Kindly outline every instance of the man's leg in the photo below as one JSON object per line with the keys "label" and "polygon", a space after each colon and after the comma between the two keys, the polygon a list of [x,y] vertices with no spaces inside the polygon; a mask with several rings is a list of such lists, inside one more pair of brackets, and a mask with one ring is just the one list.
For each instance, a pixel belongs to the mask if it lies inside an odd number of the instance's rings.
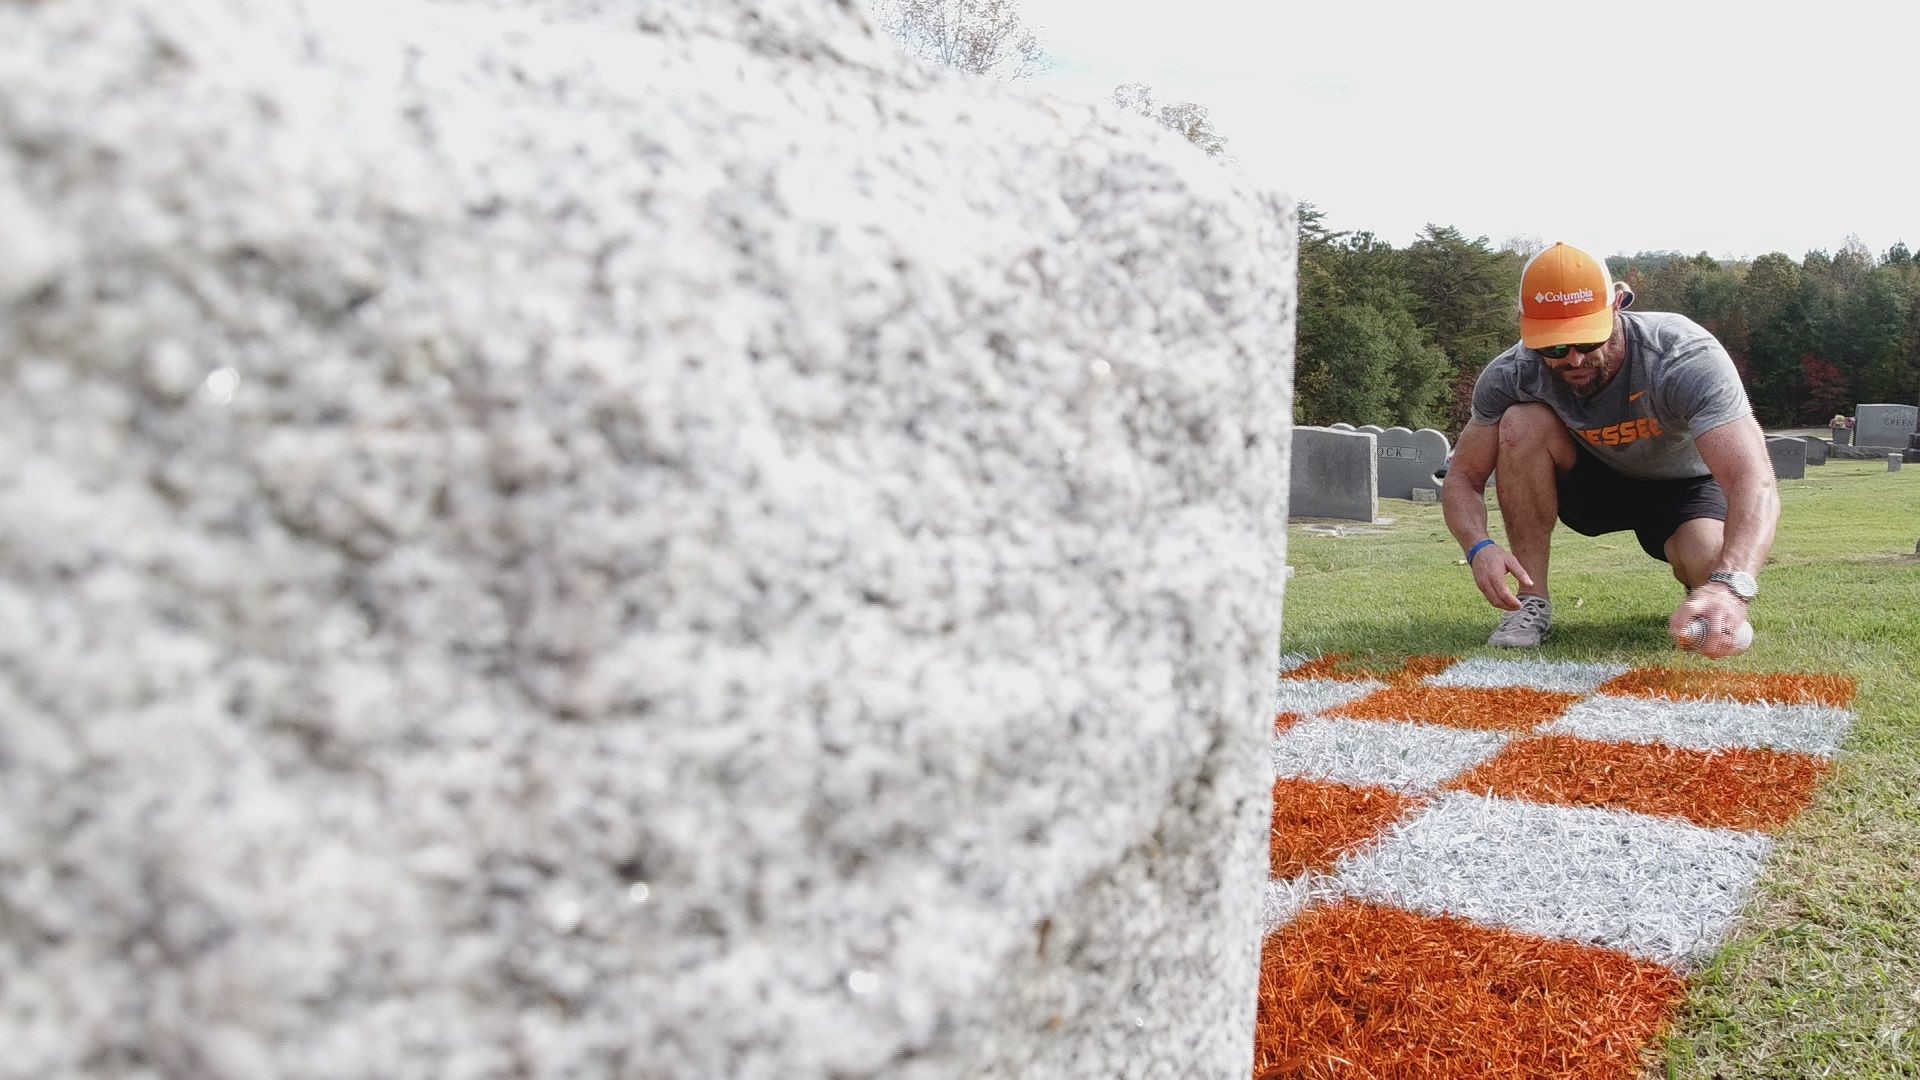
{"label": "man's leg", "polygon": [[1713,518],[1701,517],[1691,519],[1683,523],[1665,543],[1664,551],[1676,579],[1689,591],[1704,584],[1721,549],[1724,535],[1724,522]]}
{"label": "man's leg", "polygon": [[1557,476],[1573,468],[1577,451],[1564,424],[1550,408],[1540,403],[1509,406],[1500,420],[1498,454],[1495,466],[1495,486],[1509,550],[1527,571],[1535,584],[1524,592],[1547,598],[1551,535],[1559,514]]}

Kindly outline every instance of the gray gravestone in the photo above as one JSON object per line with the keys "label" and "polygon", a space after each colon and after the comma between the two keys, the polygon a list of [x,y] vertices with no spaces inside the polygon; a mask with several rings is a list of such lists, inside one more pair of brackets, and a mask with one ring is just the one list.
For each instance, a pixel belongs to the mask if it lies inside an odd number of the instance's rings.
{"label": "gray gravestone", "polygon": [[1357,430],[1353,425],[1345,422],[1337,422],[1326,427],[1330,430],[1349,432],[1353,432]]}
{"label": "gray gravestone", "polygon": [[1889,472],[1900,472],[1904,458],[1904,453],[1892,453],[1887,455],[1887,466]]}
{"label": "gray gravestone", "polygon": [[1414,499],[1414,490],[1436,490],[1441,483],[1432,474],[1446,463],[1450,450],[1446,435],[1434,429],[1409,430],[1403,427],[1393,427],[1377,433],[1378,477],[1378,493],[1381,498]]}
{"label": "gray gravestone", "polygon": [[1370,522],[1377,518],[1378,464],[1374,434],[1317,427],[1294,427],[1289,482],[1289,510],[1291,518],[1329,518]]}
{"label": "gray gravestone", "polygon": [[1828,459],[1828,443],[1820,438],[1810,436],[1803,439],[1806,444],[1806,465],[1811,466],[1822,466],[1826,464]]}
{"label": "gray gravestone", "polygon": [[341,1078],[1247,1077],[1268,857],[1272,677],[1280,624],[1295,258],[1292,210],[1150,122],[908,62],[854,4],[750,0],[392,0],[380,9],[293,0],[70,0],[0,4],[0,897],[0,1077]]}
{"label": "gray gravestone", "polygon": [[1362,432],[1378,435],[1384,430],[1380,425],[1367,424],[1358,426],[1355,430]]}
{"label": "gray gravestone", "polygon": [[1807,460],[1807,441],[1795,437],[1771,436],[1766,439],[1767,450],[1776,479],[1804,479]]}
{"label": "gray gravestone", "polygon": [[1830,427],[1833,445],[1840,446],[1852,446],[1853,429],[1842,426]]}
{"label": "gray gravestone", "polygon": [[1864,447],[1889,447],[1906,448],[1910,436],[1920,424],[1920,407],[1901,404],[1864,404],[1857,407],[1855,415],[1854,445]]}

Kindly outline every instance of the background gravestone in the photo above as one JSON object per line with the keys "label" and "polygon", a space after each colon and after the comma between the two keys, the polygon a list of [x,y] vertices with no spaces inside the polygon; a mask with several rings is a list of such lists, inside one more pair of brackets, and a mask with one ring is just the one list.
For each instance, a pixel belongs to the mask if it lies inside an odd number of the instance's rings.
{"label": "background gravestone", "polygon": [[1437,491],[1442,483],[1432,474],[1447,463],[1450,449],[1446,435],[1434,429],[1409,430],[1403,427],[1392,427],[1377,434],[1378,474],[1378,493],[1381,498],[1415,499],[1414,490]]}
{"label": "background gravestone", "polygon": [[1776,479],[1804,479],[1808,455],[1806,441],[1797,437],[1769,436],[1766,440],[1767,450]]}
{"label": "background gravestone", "polygon": [[1357,430],[1354,425],[1344,422],[1337,422],[1327,426],[1329,430],[1352,432]]}
{"label": "background gravestone", "polygon": [[1353,429],[1358,431],[1377,435],[1384,430],[1380,425],[1366,424]]}
{"label": "background gravestone", "polygon": [[644,1077],[648,1079],[1247,1076],[1267,857],[1271,679],[1279,625],[1293,305],[1292,212],[1147,120],[1037,98],[907,65],[849,3],[415,2],[366,7],[280,0],[62,0],[0,7],[0,792],[0,1072],[10,1077]]}
{"label": "background gravestone", "polygon": [[1293,429],[1289,481],[1289,508],[1291,518],[1329,518],[1373,522],[1378,516],[1378,460],[1376,456],[1376,435],[1321,427],[1298,426]]}
{"label": "background gravestone", "polygon": [[1827,463],[1829,446],[1827,442],[1817,437],[1806,437],[1802,440],[1806,445],[1806,465],[1811,466],[1822,466]]}
{"label": "background gravestone", "polygon": [[1896,447],[1904,450],[1908,445],[1908,438],[1920,425],[1920,407],[1901,404],[1862,404],[1857,407],[1853,445],[1863,447]]}

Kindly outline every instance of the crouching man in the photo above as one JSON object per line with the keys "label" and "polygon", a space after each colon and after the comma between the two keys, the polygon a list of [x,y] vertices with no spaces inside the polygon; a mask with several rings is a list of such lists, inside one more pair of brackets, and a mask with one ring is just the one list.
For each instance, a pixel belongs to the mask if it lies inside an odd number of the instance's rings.
{"label": "crouching man", "polygon": [[[1616,293],[1602,260],[1558,242],[1527,262],[1520,285],[1520,341],[1490,362],[1475,382],[1470,423],[1460,436],[1441,490],[1445,521],[1465,553],[1479,592],[1503,614],[1488,643],[1522,649],[1539,645],[1553,625],[1549,572],[1551,537],[1556,520],[1589,537],[1631,529],[1647,554],[1666,563],[1688,592],[1667,627],[1678,642],[1696,617],[1707,625],[1698,650],[1709,658],[1731,655],[1774,535],[1780,506],[1765,442],[1730,356],[1709,332],[1680,314],[1627,312],[1632,293]],[[1489,538],[1485,487],[1494,477],[1507,548]]]}

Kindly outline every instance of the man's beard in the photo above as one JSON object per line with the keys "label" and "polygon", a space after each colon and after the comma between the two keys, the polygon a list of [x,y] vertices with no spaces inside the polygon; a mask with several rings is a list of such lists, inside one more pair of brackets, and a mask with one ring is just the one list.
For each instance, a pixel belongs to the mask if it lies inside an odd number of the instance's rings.
{"label": "man's beard", "polygon": [[1582,399],[1589,399],[1598,394],[1609,382],[1606,362],[1602,360],[1589,367],[1584,364],[1582,369],[1592,372],[1583,385],[1576,385],[1567,378],[1567,373],[1550,369],[1551,374],[1566,388]]}

